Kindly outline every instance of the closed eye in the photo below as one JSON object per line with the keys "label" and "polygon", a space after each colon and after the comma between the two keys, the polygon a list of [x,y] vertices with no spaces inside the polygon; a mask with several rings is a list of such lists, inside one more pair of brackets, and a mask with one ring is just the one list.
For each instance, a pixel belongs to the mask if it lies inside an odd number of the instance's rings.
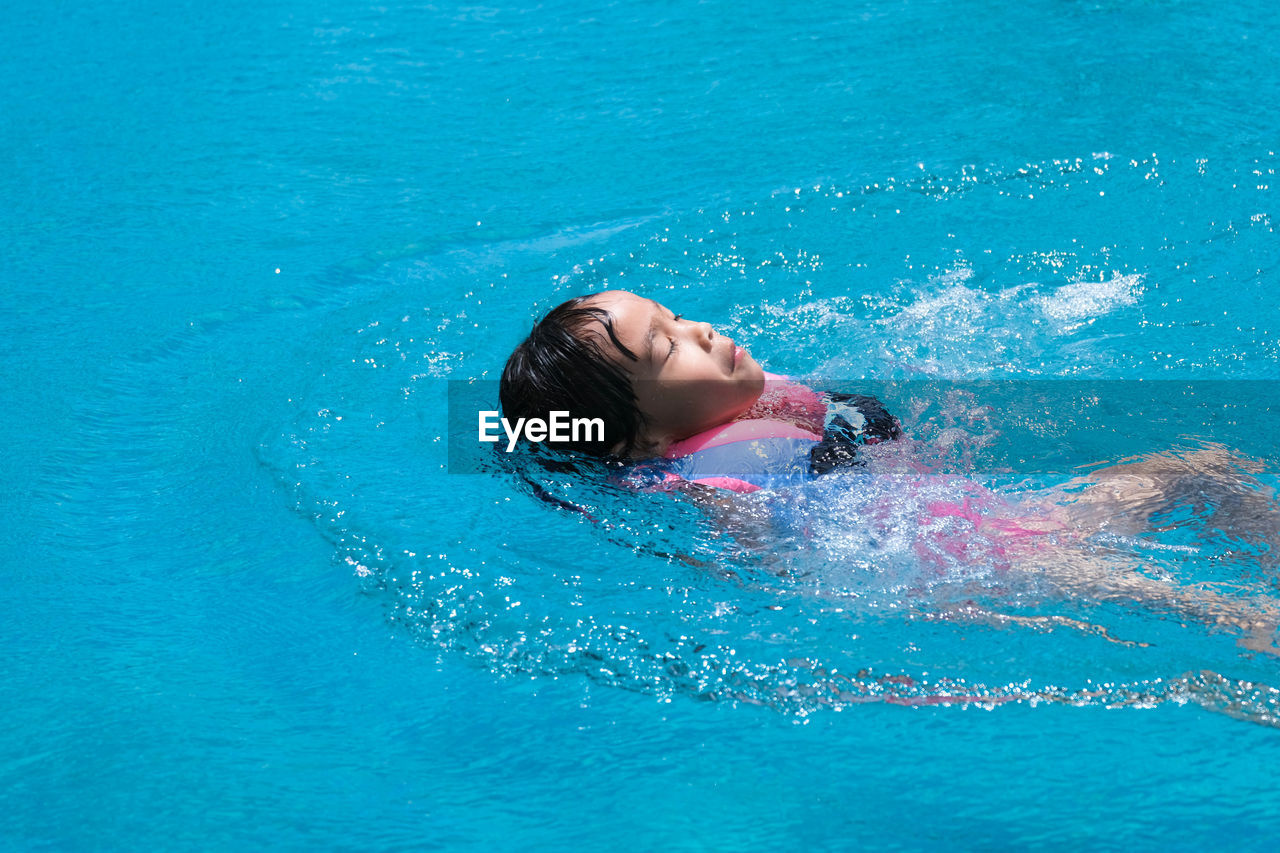
{"label": "closed eye", "polygon": [[[669,338],[669,342],[670,344],[667,359],[669,359],[675,352],[677,348],[677,341],[673,338]],[[679,314],[673,314],[672,322],[677,322],[681,320],[683,315]]]}

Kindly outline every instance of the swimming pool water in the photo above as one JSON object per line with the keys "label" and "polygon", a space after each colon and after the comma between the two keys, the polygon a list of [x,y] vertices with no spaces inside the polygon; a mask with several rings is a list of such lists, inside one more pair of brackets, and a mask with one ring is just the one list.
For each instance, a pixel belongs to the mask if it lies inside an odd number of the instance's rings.
{"label": "swimming pool water", "polygon": [[[1128,455],[1222,441],[1276,469],[1277,251],[1274,214],[1279,68],[1267,4],[917,2],[475,6],[278,3],[40,6],[13,17],[2,56],[4,356],[1,477],[9,546],[0,837],[11,849],[552,847],[689,849],[1098,846],[1267,849],[1280,823],[1275,787],[1277,658],[1239,649],[1234,636],[1141,608],[1065,600],[1001,581],[985,560],[952,565],[987,603],[1105,624],[1113,637],[934,618],[950,599],[912,560],[870,551],[856,514],[859,485],[837,481],[792,499],[823,530],[789,552],[791,575],[773,572],[687,506],[555,483],[600,506],[603,525],[539,502],[509,476],[449,474],[445,435],[449,382],[495,379],[509,350],[545,308],[586,289],[630,287],[723,327],[775,372],[881,385],[933,463],[1018,495]],[[1152,572],[1274,595],[1267,555],[1201,531],[1152,537],[1134,551]],[[1042,405],[1028,421],[1012,417],[1023,391],[1093,388],[1109,407],[1101,430]],[[1191,409],[1186,422],[1132,414],[1149,389],[1137,382],[1189,385],[1229,410]],[[1006,702],[919,704],[974,689]],[[675,549],[714,564],[704,571],[660,555]]]}

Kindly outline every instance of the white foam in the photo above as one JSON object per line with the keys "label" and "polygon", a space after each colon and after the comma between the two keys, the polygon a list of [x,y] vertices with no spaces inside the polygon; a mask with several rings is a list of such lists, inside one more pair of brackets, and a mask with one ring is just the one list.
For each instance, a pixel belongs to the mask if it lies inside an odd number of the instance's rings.
{"label": "white foam", "polygon": [[1068,333],[1095,319],[1119,308],[1136,304],[1143,293],[1142,274],[1127,274],[1096,282],[1074,282],[1061,286],[1051,293],[1032,301],[1045,317],[1057,324],[1056,331],[1060,334]]}

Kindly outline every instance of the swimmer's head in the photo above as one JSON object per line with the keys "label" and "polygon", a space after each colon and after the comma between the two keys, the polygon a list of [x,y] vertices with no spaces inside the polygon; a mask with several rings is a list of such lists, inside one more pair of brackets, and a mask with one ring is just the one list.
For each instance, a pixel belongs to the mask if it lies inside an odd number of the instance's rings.
{"label": "swimmer's head", "polygon": [[547,417],[550,411],[568,411],[573,418],[601,418],[605,425],[605,441],[558,446],[593,454],[639,457],[661,455],[671,443],[732,420],[750,408],[765,387],[762,367],[730,339],[716,334],[709,324],[685,320],[656,302],[625,291],[610,291],[567,301],[544,317],[508,360],[499,389],[505,418]]}
{"label": "swimmer's head", "polygon": [[600,418],[605,424],[604,441],[583,441],[559,446],[593,455],[629,455],[635,448],[644,422],[627,372],[618,363],[623,359],[635,361],[638,357],[627,349],[616,333],[614,318],[604,309],[591,304],[591,295],[568,300],[545,315],[508,359],[500,381],[499,394],[504,417],[513,421],[518,418],[547,418],[552,411],[568,411],[573,418]]}

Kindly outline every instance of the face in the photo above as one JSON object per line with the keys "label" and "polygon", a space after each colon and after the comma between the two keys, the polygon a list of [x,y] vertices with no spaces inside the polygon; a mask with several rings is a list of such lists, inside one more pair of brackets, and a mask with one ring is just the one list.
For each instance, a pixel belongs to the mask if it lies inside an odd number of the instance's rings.
{"label": "face", "polygon": [[670,443],[730,421],[747,410],[758,399],[764,388],[763,368],[731,339],[717,334],[710,325],[683,318],[656,302],[625,291],[609,291],[592,297],[588,304],[608,311],[614,317],[614,330],[621,342],[639,358],[633,362],[607,343],[603,349],[628,373],[647,427],[642,439],[646,452],[662,453]]}

